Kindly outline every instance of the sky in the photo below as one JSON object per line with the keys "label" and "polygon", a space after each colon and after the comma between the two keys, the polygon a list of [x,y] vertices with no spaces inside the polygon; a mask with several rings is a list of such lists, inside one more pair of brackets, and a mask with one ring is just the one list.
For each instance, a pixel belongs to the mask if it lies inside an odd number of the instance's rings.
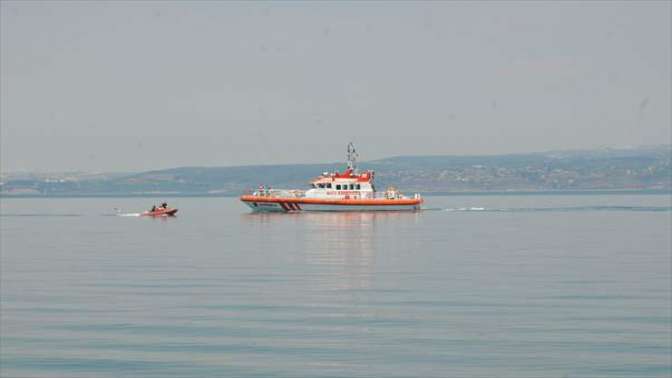
{"label": "sky", "polygon": [[335,162],[344,160],[347,142],[354,141],[362,161],[402,155],[471,155],[665,144],[671,143],[672,1],[518,2],[224,2],[148,1],[15,2],[3,0],[0,4],[0,168],[3,172],[138,171],[184,166],[217,166],[262,164]]}

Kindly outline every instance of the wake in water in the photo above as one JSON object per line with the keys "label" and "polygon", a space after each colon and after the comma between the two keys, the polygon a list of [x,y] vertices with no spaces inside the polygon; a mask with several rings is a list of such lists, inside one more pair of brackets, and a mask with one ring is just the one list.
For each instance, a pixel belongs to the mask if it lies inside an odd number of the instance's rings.
{"label": "wake in water", "polygon": [[659,212],[672,211],[672,207],[668,206],[576,206],[574,207],[553,207],[531,208],[493,208],[473,207],[451,208],[443,209],[443,211],[452,212],[570,212],[593,211],[623,211],[646,212]]}
{"label": "wake in water", "polygon": [[141,216],[141,213],[117,213],[116,216],[125,217],[137,217]]}
{"label": "wake in water", "polygon": [[72,214],[66,213],[62,214],[56,213],[0,213],[1,218],[2,217],[77,217],[84,216],[81,214]]}
{"label": "wake in water", "polygon": [[120,209],[118,208],[114,208],[114,213],[112,213],[102,214],[105,216],[110,216],[129,217],[137,217],[141,216],[141,213],[130,213],[124,212]]}

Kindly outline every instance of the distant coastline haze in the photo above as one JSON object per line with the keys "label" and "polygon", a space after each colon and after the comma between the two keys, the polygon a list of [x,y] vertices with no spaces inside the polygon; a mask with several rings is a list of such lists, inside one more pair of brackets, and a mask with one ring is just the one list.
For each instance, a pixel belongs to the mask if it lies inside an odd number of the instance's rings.
{"label": "distant coastline haze", "polygon": [[478,155],[671,144],[671,109],[672,1],[608,2],[294,2],[34,2],[2,1],[0,7],[0,165],[1,171],[67,171],[134,172],[188,166],[220,166],[338,162],[344,159],[345,144],[354,141],[364,161],[404,155]]}
{"label": "distant coastline haze", "polygon": [[[528,154],[473,156],[408,156],[361,162],[361,168],[375,170],[376,187],[385,188],[394,185],[407,193],[418,192],[428,193],[507,192],[539,193],[544,192],[573,192],[588,193],[598,191],[638,193],[664,192],[669,193],[672,188],[672,145],[657,147],[619,150],[613,149]],[[212,167],[179,167],[170,169],[131,173],[88,173],[76,172],[33,174],[3,174],[0,178],[0,196],[36,196],[47,197],[70,196],[154,196],[158,195],[203,196],[236,196],[265,184],[278,188],[306,188],[310,179],[321,173],[342,170],[346,164],[323,163],[317,164],[271,165]]]}

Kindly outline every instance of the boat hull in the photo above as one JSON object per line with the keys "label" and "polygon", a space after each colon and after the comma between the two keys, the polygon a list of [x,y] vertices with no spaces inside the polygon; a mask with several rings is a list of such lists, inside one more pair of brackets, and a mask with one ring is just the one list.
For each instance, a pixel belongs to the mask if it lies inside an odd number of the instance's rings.
{"label": "boat hull", "polygon": [[179,209],[164,209],[166,210],[161,209],[163,210],[148,211],[140,214],[143,216],[157,217],[166,216],[175,216],[178,210]]}
{"label": "boat hull", "polygon": [[267,197],[251,195],[245,195],[239,198],[255,212],[291,212],[314,211],[409,211],[420,210],[422,199],[418,198],[408,199],[346,199],[340,200],[312,198],[297,198]]}

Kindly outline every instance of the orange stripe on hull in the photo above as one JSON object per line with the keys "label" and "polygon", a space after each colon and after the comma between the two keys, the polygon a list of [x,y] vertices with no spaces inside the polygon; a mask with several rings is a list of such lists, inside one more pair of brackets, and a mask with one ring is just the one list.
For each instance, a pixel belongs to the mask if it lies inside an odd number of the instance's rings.
{"label": "orange stripe on hull", "polygon": [[418,205],[422,204],[423,200],[419,198],[403,199],[332,199],[310,198],[296,198],[274,197],[268,197],[249,195],[243,195],[239,199],[244,202],[271,203],[277,203],[284,207],[288,206],[302,204],[335,205],[364,206],[391,206]]}

